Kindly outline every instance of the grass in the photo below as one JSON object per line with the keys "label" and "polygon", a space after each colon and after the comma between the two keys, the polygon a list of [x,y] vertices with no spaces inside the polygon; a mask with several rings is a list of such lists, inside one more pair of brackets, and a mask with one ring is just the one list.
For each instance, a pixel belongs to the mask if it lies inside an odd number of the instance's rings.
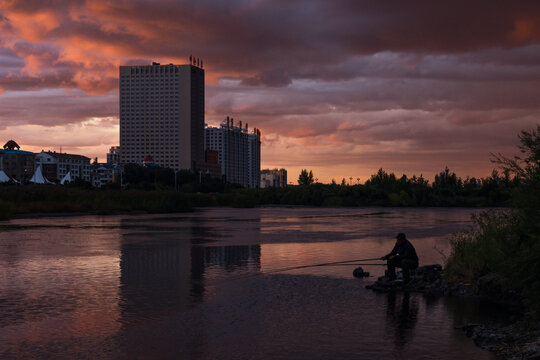
{"label": "grass", "polygon": [[203,198],[194,200],[194,195],[171,191],[153,191],[125,190],[127,191],[70,188],[48,185],[30,185],[24,186],[0,187],[0,218],[8,219],[15,214],[42,213],[85,212],[113,212],[144,211],[155,213],[192,211],[195,202],[198,205],[212,204],[211,199]]}
{"label": "grass", "polygon": [[505,211],[486,211],[474,217],[475,229],[455,234],[451,240],[451,252],[446,262],[445,271],[447,279],[451,282],[467,282],[475,285],[479,283],[479,279],[488,274],[496,274],[501,281],[502,291],[507,292],[513,291],[520,295],[530,318],[540,320],[540,304],[537,300],[540,296],[540,280],[538,276],[540,272],[540,242],[537,234],[531,234],[528,224],[524,222],[520,212],[513,210]]}
{"label": "grass", "polygon": [[451,281],[471,281],[489,273],[498,273],[502,275],[508,272],[516,242],[514,228],[516,224],[511,210],[501,211],[490,210],[473,216],[475,227],[467,231],[454,234],[451,240],[451,253],[447,261],[445,269]]}

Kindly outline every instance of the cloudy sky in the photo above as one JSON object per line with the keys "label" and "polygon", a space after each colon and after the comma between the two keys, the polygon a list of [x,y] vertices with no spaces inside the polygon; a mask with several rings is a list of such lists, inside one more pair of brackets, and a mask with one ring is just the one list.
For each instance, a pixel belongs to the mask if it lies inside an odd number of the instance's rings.
{"label": "cloudy sky", "polygon": [[158,62],[184,64],[191,54],[204,59],[206,74],[206,123],[216,126],[228,115],[263,131],[262,167],[285,167],[293,182],[302,168],[312,169],[316,177],[323,182],[353,177],[363,182],[380,167],[399,174],[432,176],[447,166],[461,176],[485,176],[491,173],[490,152],[515,155],[518,133],[540,122],[540,1],[451,1],[293,0],[91,1],[0,0],[0,141],[15,140],[26,150],[61,150],[104,159],[109,146],[118,145],[118,65]]}

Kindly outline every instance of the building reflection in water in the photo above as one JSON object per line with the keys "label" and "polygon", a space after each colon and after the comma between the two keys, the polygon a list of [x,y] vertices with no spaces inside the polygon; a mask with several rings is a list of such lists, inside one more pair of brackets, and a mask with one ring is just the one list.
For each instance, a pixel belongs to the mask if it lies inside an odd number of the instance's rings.
{"label": "building reflection in water", "polygon": [[391,336],[390,331],[393,331],[395,345],[397,349],[400,349],[410,341],[414,335],[414,329],[417,322],[419,306],[416,298],[413,297],[412,300],[409,292],[405,292],[397,294],[394,292],[389,292],[387,298],[387,327],[388,325],[387,335]]}
{"label": "building reflection in water", "polygon": [[155,319],[174,311],[185,310],[204,300],[207,283],[212,280],[212,276],[208,273],[209,269],[220,269],[228,272],[233,271],[260,271],[261,245],[237,246],[203,246],[193,245],[190,240],[176,238],[169,235],[154,236],[145,239],[142,235],[123,236],[121,248],[120,267],[121,271],[120,280],[120,305],[122,316],[122,321],[126,324],[151,318]]}

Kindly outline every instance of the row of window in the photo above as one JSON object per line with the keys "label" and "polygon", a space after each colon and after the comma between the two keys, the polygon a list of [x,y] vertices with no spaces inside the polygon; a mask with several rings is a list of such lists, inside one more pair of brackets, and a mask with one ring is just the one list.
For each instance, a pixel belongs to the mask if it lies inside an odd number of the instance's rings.
{"label": "row of window", "polygon": [[[178,89],[174,89],[164,88],[159,89],[141,89],[140,91],[122,92],[119,99],[124,100],[135,97],[140,97],[144,96],[144,98],[168,98],[166,97],[174,98],[169,95],[179,95]],[[162,90],[164,91],[157,91]]]}
{"label": "row of window", "polygon": [[168,66],[147,66],[149,67],[135,68],[131,68],[131,75],[144,74],[148,75],[148,74],[152,75],[157,74],[167,74],[178,73],[179,69],[178,67]]}
{"label": "row of window", "polygon": [[[154,78],[156,79],[159,78],[170,78],[172,74],[173,73],[152,72],[146,73],[148,72],[143,72],[145,73],[138,73],[130,75],[122,75],[120,76],[120,80],[125,79],[123,80],[130,79]],[[176,74],[175,74],[171,77],[177,78],[180,76]]]}

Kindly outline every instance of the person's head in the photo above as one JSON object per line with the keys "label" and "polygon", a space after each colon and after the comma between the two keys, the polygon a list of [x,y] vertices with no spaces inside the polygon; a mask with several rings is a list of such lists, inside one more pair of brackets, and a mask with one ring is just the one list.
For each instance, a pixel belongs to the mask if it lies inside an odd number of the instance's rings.
{"label": "person's head", "polygon": [[403,233],[398,233],[396,237],[398,243],[400,243],[400,244],[406,241],[406,235]]}

